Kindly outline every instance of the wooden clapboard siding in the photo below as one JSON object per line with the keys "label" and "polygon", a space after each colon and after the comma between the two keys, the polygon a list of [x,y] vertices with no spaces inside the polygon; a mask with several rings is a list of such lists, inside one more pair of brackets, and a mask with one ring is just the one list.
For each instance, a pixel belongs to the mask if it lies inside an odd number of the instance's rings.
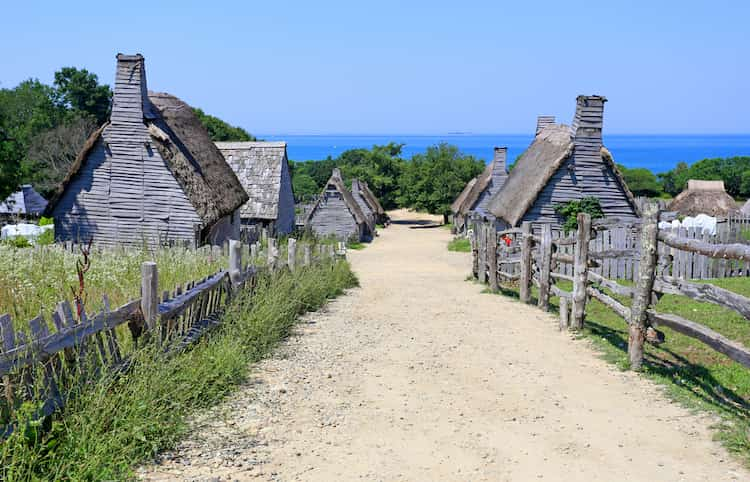
{"label": "wooden clapboard siding", "polygon": [[581,198],[581,190],[575,170],[572,167],[572,159],[569,159],[554,173],[537,197],[535,201],[521,220],[536,223],[550,223],[557,226],[563,222],[562,218],[555,212],[554,207],[558,204]]}
{"label": "wooden clapboard siding", "polygon": [[282,164],[281,179],[278,204],[278,215],[276,223],[276,229],[278,233],[283,235],[291,233],[295,227],[295,204],[290,170],[289,170],[287,157],[285,152]]}
{"label": "wooden clapboard siding", "polygon": [[339,239],[344,240],[355,237],[358,238],[360,234],[359,226],[351,212],[344,201],[340,193],[334,190],[327,190],[321,199],[310,218],[310,227],[317,236],[333,236]]}

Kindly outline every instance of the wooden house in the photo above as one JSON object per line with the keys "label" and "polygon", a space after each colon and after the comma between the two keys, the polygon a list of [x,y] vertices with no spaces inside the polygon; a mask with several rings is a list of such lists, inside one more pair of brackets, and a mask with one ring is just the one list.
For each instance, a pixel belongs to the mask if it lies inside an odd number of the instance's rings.
{"label": "wooden house", "polygon": [[366,199],[365,195],[363,191],[360,186],[360,181],[356,178],[352,180],[351,189],[351,194],[370,223],[374,225],[376,222],[375,216],[375,212],[372,205],[370,200]]}
{"label": "wooden house", "polygon": [[340,240],[370,241],[374,237],[375,229],[374,222],[366,216],[355,199],[345,186],[339,170],[336,167],[327,183],[323,192],[308,213],[305,224],[315,235],[322,237],[333,237]]}
{"label": "wooden house", "polygon": [[207,243],[218,244],[239,236],[239,208],[249,199],[234,173],[189,105],[169,94],[148,92],[147,88],[144,59],[141,55],[118,55],[111,118],[87,140],[47,208],[47,212],[55,218],[56,240],[70,240],[103,244],[154,244],[172,243],[196,246]]}
{"label": "wooden house", "polygon": [[605,217],[621,218],[624,222],[636,219],[639,215],[635,200],[617,168],[611,154],[602,144],[603,117],[605,98],[600,96],[578,96],[573,125],[549,124],[543,127],[532,143],[516,162],[502,189],[491,198],[488,207],[490,213],[496,217],[499,226],[518,226],[524,221],[560,225],[564,221],[555,211],[555,207],[566,202],[592,196],[598,198]]}
{"label": "wooden house", "polygon": [[359,189],[362,193],[373,211],[376,223],[386,226],[390,223],[389,218],[382,206],[377,197],[369,187],[368,183],[360,180],[358,184]]}
{"label": "wooden house", "polygon": [[478,180],[478,177],[474,177],[466,184],[461,192],[451,205],[452,219],[453,226],[452,230],[454,234],[464,233],[466,231],[467,223],[467,218],[462,212],[462,207],[464,204],[467,197]]}
{"label": "wooden house", "polygon": [[30,184],[22,185],[20,190],[13,193],[4,201],[0,203],[0,218],[4,219],[19,218],[32,218],[41,216],[45,209],[48,203]]}
{"label": "wooden house", "polygon": [[738,214],[740,210],[736,202],[725,190],[724,182],[720,180],[688,180],[687,189],[679,193],[669,204],[667,209],[678,213],[685,216],[696,216],[699,214],[704,214],[715,217],[724,217]]}
{"label": "wooden house", "polygon": [[488,214],[487,207],[492,196],[502,189],[508,177],[508,172],[506,167],[507,155],[507,147],[495,147],[493,159],[486,167],[482,174],[469,182],[452,207],[454,211],[454,223],[457,232],[463,232],[466,227],[466,221],[474,212],[484,217]]}
{"label": "wooden house", "polygon": [[287,235],[295,229],[295,205],[290,172],[287,155],[286,142],[217,142],[216,144],[235,173],[250,198],[240,209],[240,216],[243,227],[256,226],[266,228],[270,236]]}

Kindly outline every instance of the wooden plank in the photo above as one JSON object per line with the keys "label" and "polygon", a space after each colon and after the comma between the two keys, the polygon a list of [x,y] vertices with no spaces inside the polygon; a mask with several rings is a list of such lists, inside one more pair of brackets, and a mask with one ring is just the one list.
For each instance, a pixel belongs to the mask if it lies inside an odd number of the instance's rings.
{"label": "wooden plank", "polygon": [[659,231],[659,240],[672,247],[681,250],[704,254],[709,257],[719,259],[733,259],[743,261],[750,261],[750,245],[738,244],[714,244],[706,243],[701,240],[690,240],[665,231]]}
{"label": "wooden plank", "polygon": [[572,303],[572,292],[565,291],[561,289],[555,285],[551,285],[550,290],[553,295],[562,298],[568,298]]}
{"label": "wooden plank", "polygon": [[488,239],[487,243],[488,247],[487,257],[489,281],[490,289],[494,292],[498,291],[499,288],[497,270],[498,272],[497,254],[498,240],[496,231],[493,223],[489,223],[487,227],[488,235]]}
{"label": "wooden plank", "polygon": [[141,264],[141,310],[143,314],[146,325],[149,331],[153,331],[157,324],[157,319],[159,314],[158,291],[158,273],[156,263],[148,261]]}
{"label": "wooden plank", "polygon": [[741,295],[714,285],[702,283],[694,283],[678,278],[660,277],[655,280],[654,287],[654,291],[661,293],[668,294],[682,295],[697,301],[709,302],[732,310],[738,313],[750,321],[750,298]]}
{"label": "wooden plank", "polygon": [[613,298],[602,292],[590,286],[587,288],[587,292],[591,297],[596,299],[612,310],[622,318],[627,321],[631,315],[631,310],[626,307]]}
{"label": "wooden plank", "polygon": [[[59,373],[59,364],[60,358],[54,356],[48,360],[40,360],[43,366],[44,373],[43,382],[43,391],[40,396],[44,400],[52,400],[59,398],[59,392],[57,384],[55,379],[56,377],[54,366],[57,365]],[[32,338],[37,340],[49,337],[50,333],[47,323],[43,316],[40,315],[29,321],[29,326]],[[56,358],[58,363],[54,363]]]}
{"label": "wooden plank", "polygon": [[[122,360],[122,356],[116,336],[116,328],[103,331],[109,353],[113,364],[119,364]],[[109,299],[107,295],[104,293],[102,297],[103,301],[103,313],[107,314],[111,311]],[[169,296],[167,291],[166,293],[165,297]]]}
{"label": "wooden plank", "polygon": [[192,282],[188,285],[189,287],[186,291],[168,302],[158,306],[159,314],[162,318],[168,318],[180,315],[194,302],[196,297],[206,290],[211,288],[222,281],[224,277],[228,275],[226,271],[220,271],[202,282],[194,285]]}
{"label": "wooden plank", "polygon": [[569,317],[570,313],[569,302],[568,298],[564,297],[559,297],[559,330],[562,331],[568,329],[569,323]]}
{"label": "wooden plank", "polygon": [[589,272],[588,279],[589,277],[589,281],[597,284],[619,295],[626,296],[634,296],[635,288],[624,286],[612,280],[607,279],[595,273]]}
{"label": "wooden plank", "polygon": [[655,326],[666,326],[678,332],[702,342],[714,349],[746,367],[750,368],[750,349],[739,343],[728,339],[722,335],[704,326],[673,314],[666,314],[658,313],[652,310],[647,310],[648,321]]}

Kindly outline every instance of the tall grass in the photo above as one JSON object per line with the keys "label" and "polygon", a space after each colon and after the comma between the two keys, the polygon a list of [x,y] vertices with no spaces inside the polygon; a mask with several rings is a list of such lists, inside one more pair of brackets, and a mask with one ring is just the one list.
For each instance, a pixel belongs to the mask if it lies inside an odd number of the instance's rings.
{"label": "tall grass", "polygon": [[471,252],[471,244],[469,239],[461,237],[456,237],[448,243],[448,250],[456,252]]}
{"label": "tall grass", "polygon": [[[86,305],[88,313],[102,309],[102,295],[107,294],[114,308],[140,295],[140,264],[145,261],[155,261],[159,268],[159,290],[173,290],[177,285],[204,277],[226,267],[228,260],[223,256],[218,256],[205,251],[179,248],[139,249],[119,248],[100,252],[94,248],[91,258],[91,267],[85,276],[87,298]],[[66,252],[61,246],[43,246],[22,249],[0,244],[0,314],[7,313],[12,316],[17,327],[22,328],[22,324],[43,312],[48,313],[53,310],[56,302],[71,298],[71,287],[77,287],[76,260],[81,259],[80,253]]]}
{"label": "tall grass", "polygon": [[107,377],[87,388],[67,406],[62,416],[44,422],[45,427],[16,432],[0,448],[0,480],[118,480],[131,478],[133,466],[151,457],[159,451],[173,446],[187,431],[186,418],[190,413],[216,403],[245,378],[249,364],[262,358],[281,340],[288,335],[299,314],[320,308],[329,298],[340,295],[344,289],[356,285],[357,281],[345,261],[312,266],[293,273],[261,276],[254,295],[242,292],[233,300],[219,328],[190,350],[170,359],[151,346],[134,353],[134,368],[123,377]]}

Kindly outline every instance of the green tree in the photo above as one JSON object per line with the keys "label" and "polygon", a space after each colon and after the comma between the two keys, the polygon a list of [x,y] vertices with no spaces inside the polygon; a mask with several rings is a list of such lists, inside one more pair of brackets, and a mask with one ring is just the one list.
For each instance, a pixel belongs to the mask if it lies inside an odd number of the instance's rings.
{"label": "green tree", "polygon": [[667,172],[658,174],[657,176],[662,185],[663,191],[673,196],[675,196],[685,188],[688,178],[689,165],[681,160],[675,168]]}
{"label": "green tree", "polygon": [[634,195],[639,196],[656,197],[660,195],[662,191],[662,187],[659,183],[656,177],[649,169],[643,168],[628,168],[618,164],[618,168],[622,174],[627,185]]}
{"label": "green tree", "polygon": [[412,157],[411,161],[406,163],[400,182],[401,194],[399,198],[400,205],[411,207],[434,214],[442,214],[446,222],[450,211],[450,205],[469,180],[476,176],[484,170],[486,164],[472,156],[462,154],[457,147],[442,143],[438,145],[429,147],[424,154],[417,154]]}
{"label": "green tree", "polygon": [[216,142],[219,141],[254,141],[257,139],[244,129],[240,127],[233,126],[222,120],[214,116],[207,114],[199,108],[193,108],[193,111],[208,131],[211,139]]}
{"label": "green tree", "polygon": [[55,73],[54,84],[57,100],[72,113],[79,116],[91,116],[98,125],[102,125],[109,117],[111,106],[112,92],[108,85],[100,85],[96,74],[89,72],[85,69],[78,69],[74,67],[64,67]]}
{"label": "green tree", "polygon": [[23,157],[23,153],[19,145],[10,133],[10,127],[2,110],[0,110],[0,201],[6,199],[11,193],[15,191],[20,181],[21,169],[21,162]]}
{"label": "green tree", "polygon": [[298,202],[301,202],[315,198],[322,191],[322,187],[319,186],[312,177],[307,174],[301,173],[293,176],[293,189],[295,197]]}
{"label": "green tree", "polygon": [[404,162],[401,156],[403,144],[390,143],[386,145],[375,145],[370,149],[354,149],[343,152],[335,163],[341,168],[343,177],[348,180],[356,178],[367,182],[370,188],[386,210],[396,207],[400,188],[399,179],[403,173]]}

